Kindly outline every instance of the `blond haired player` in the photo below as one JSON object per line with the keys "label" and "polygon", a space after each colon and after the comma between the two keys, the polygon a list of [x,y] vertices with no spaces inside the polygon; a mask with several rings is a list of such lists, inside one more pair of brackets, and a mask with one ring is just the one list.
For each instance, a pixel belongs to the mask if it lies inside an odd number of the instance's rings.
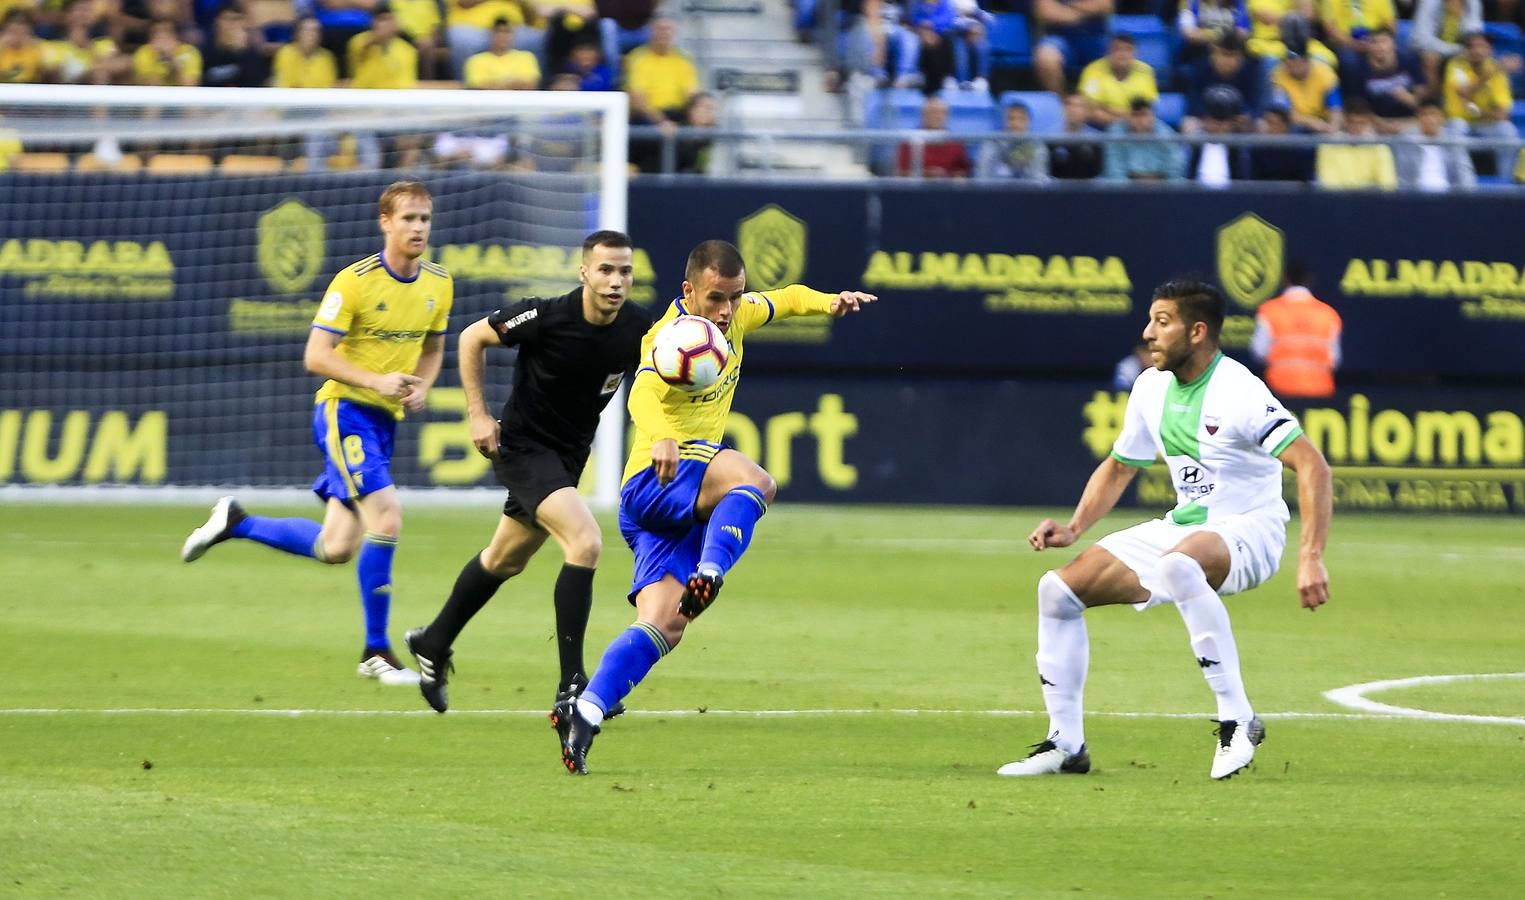
{"label": "blond haired player", "polygon": [[312,433],[326,464],[312,488],[327,508],[322,523],[304,518],[277,519],[247,514],[232,496],[218,499],[209,518],[183,544],[182,559],[192,563],[219,542],[234,538],[250,540],[323,563],[340,564],[356,557],[366,636],[357,674],[389,684],[418,684],[418,674],[403,667],[391,649],[387,629],[390,606],[393,558],[401,532],[402,510],[389,470],[396,426],[407,412],[421,412],[441,366],[453,293],[453,280],[443,268],[424,259],[432,226],[433,198],[422,183],[400,180],[380,195],[378,220],[384,247],[341,270],[329,285],[312,325],[304,355],[306,370],[327,379],[316,394]]}

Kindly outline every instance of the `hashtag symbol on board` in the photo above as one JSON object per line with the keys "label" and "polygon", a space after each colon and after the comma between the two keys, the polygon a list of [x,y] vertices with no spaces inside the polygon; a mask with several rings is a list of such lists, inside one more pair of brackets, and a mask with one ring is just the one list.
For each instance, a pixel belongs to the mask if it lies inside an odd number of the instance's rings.
{"label": "hashtag symbol on board", "polygon": [[1094,458],[1100,459],[1108,455],[1123,426],[1128,396],[1127,392],[1110,392],[1097,390],[1081,411],[1087,425],[1081,437]]}

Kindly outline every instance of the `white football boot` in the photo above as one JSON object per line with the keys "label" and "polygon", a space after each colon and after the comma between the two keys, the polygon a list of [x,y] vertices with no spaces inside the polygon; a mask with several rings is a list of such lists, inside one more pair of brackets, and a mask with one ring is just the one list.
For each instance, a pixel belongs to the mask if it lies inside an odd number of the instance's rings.
{"label": "white football boot", "polygon": [[187,537],[182,547],[182,561],[189,563],[200,558],[214,545],[230,538],[231,528],[248,516],[233,496],[224,496],[216,501],[207,520]]}
{"label": "white football boot", "polygon": [[1090,769],[1090,759],[1086,746],[1082,745],[1076,753],[1068,754],[1048,739],[1033,746],[1032,752],[1025,758],[1002,766],[996,771],[999,776],[1028,776],[1052,774],[1087,774]]}
{"label": "white football boot", "polygon": [[419,686],[421,677],[418,672],[408,669],[389,651],[373,653],[358,664],[357,675],[362,678],[370,678],[378,680],[381,684],[391,686]]}
{"label": "white football boot", "polygon": [[1246,723],[1231,721],[1220,721],[1218,731],[1218,743],[1215,749],[1211,770],[1211,778],[1218,780],[1228,779],[1251,765],[1257,747],[1264,740],[1265,730],[1263,723],[1257,718],[1252,718]]}

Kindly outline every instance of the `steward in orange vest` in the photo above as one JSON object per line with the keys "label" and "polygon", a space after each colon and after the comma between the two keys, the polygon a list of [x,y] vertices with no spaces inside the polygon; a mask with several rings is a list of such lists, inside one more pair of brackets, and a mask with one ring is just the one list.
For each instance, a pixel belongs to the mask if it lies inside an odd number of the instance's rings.
{"label": "steward in orange vest", "polygon": [[1305,397],[1326,398],[1334,393],[1334,372],[1341,362],[1341,318],[1333,308],[1316,298],[1304,284],[1309,280],[1293,268],[1288,273],[1287,287],[1281,295],[1260,305],[1250,349],[1265,365],[1265,381],[1275,395],[1281,398]]}

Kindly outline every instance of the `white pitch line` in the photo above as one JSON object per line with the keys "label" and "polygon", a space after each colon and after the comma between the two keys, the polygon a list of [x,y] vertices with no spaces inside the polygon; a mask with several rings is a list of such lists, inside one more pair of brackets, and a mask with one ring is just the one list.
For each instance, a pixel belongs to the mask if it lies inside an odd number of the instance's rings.
{"label": "white pitch line", "polygon": [[1332,702],[1349,709],[1391,717],[1487,724],[1525,725],[1525,717],[1498,716],[1444,713],[1387,704],[1369,699],[1365,694],[1400,688],[1432,684],[1509,679],[1525,679],[1525,672],[1508,673],[1429,675],[1361,683],[1324,692],[1323,696]]}
{"label": "white pitch line", "polygon": [[[221,715],[267,717],[431,717],[439,715],[430,710],[296,709],[266,708],[0,708],[0,716],[127,715],[157,715],[168,716]],[[742,718],[763,718],[890,715],[907,717],[926,716],[950,716],[1013,717],[1047,715],[1044,711],[1019,709],[993,710],[919,709],[703,709],[690,708],[670,710],[633,710],[625,714],[643,718],[710,716]],[[1303,711],[1259,713],[1265,719],[1325,719],[1348,720],[1409,719],[1417,717],[1407,712],[1386,714]],[[1183,713],[1143,711],[1097,711],[1087,715],[1111,718],[1213,720],[1209,712]],[[450,711],[452,717],[491,717],[544,716],[546,711],[537,709],[467,709]],[[1461,717],[1511,723],[1525,724],[1525,719],[1500,719],[1496,717]]]}

